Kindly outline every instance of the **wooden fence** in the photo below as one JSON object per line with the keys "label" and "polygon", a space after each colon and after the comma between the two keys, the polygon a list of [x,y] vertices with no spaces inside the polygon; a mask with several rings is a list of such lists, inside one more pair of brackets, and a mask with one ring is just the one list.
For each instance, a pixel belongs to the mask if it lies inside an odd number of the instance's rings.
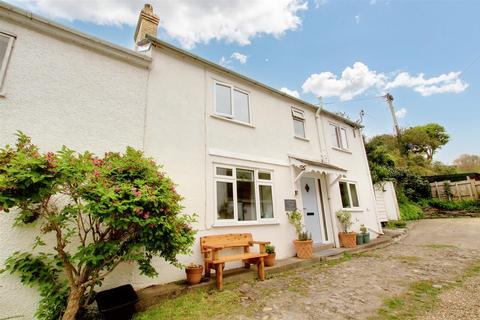
{"label": "wooden fence", "polygon": [[459,200],[480,199],[480,182],[472,179],[467,178],[467,180],[455,182],[445,181],[429,183],[431,184],[432,197],[441,199],[454,200]]}

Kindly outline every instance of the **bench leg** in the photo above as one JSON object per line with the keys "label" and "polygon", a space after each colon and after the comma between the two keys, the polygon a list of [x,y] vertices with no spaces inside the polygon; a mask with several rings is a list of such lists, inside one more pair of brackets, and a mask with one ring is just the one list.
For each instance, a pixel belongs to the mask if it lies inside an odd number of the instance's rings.
{"label": "bench leg", "polygon": [[223,264],[219,263],[221,264],[216,264],[216,281],[218,291],[223,289]]}
{"label": "bench leg", "polygon": [[210,274],[211,270],[210,268],[210,264],[209,262],[205,262],[205,267],[204,265],[205,271],[205,276],[206,278],[210,278]]}
{"label": "bench leg", "polygon": [[244,263],[244,268],[246,269],[250,269],[250,263],[246,261]]}
{"label": "bench leg", "polygon": [[264,258],[262,257],[260,257],[257,266],[258,272],[258,276],[259,280],[263,281],[265,279],[264,262]]}

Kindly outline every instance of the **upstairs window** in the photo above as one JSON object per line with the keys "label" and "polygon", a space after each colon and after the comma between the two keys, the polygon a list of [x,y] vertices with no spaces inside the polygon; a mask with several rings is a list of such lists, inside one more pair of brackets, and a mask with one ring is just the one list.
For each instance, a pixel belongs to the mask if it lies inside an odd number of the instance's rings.
{"label": "upstairs window", "polygon": [[246,123],[250,123],[249,94],[242,90],[234,87],[230,85],[217,82],[215,82],[215,113],[220,116]]}
{"label": "upstairs window", "polygon": [[347,182],[340,182],[339,184],[341,196],[342,204],[343,208],[357,208],[359,207],[359,203],[356,184],[355,183]]}
{"label": "upstairs window", "polygon": [[304,112],[300,110],[293,108],[290,110],[292,111],[292,115],[294,127],[294,133],[296,137],[302,138],[306,138],[305,129],[305,121]]}
{"label": "upstairs window", "polygon": [[346,129],[335,124],[330,123],[330,126],[332,145],[337,148],[345,150],[348,150],[349,147],[348,142],[347,135],[347,131]]}
{"label": "upstairs window", "polygon": [[0,92],[1,92],[3,85],[4,79],[6,72],[10,55],[13,44],[14,38],[13,36],[3,33],[0,32]]}

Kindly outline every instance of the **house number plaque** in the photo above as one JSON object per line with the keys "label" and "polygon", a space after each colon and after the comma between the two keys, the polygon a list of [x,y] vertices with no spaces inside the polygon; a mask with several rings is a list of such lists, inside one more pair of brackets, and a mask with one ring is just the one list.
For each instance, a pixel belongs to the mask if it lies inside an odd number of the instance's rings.
{"label": "house number plaque", "polygon": [[285,199],[284,202],[285,207],[285,211],[289,212],[297,210],[296,201],[295,199]]}

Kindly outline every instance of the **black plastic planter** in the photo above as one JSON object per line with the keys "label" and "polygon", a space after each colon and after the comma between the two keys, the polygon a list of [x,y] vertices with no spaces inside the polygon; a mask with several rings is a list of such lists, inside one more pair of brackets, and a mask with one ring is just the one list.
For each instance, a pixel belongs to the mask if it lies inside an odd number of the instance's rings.
{"label": "black plastic planter", "polygon": [[362,234],[358,234],[357,232],[356,237],[356,244],[358,245],[362,245],[364,243],[363,240],[363,236]]}
{"label": "black plastic planter", "polygon": [[104,320],[131,320],[135,311],[135,303],[139,302],[136,292],[130,284],[99,292],[96,295],[96,299],[99,310]]}

